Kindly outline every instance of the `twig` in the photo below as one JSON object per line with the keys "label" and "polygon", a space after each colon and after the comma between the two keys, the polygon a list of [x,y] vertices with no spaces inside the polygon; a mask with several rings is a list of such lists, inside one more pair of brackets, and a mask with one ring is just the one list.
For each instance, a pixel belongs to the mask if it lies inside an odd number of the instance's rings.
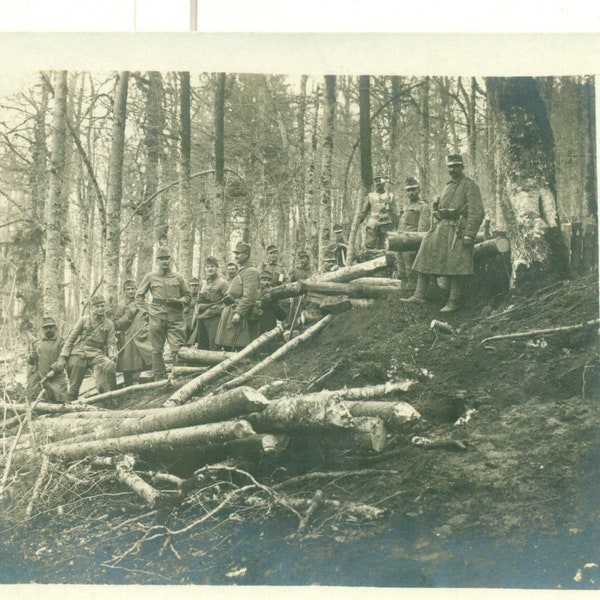
{"label": "twig", "polygon": [[33,511],[33,507],[34,503],[37,499],[43,482],[47,474],[49,466],[49,458],[44,454],[42,461],[40,471],[31,494],[31,497],[25,512],[26,516],[30,517]]}
{"label": "twig", "polygon": [[383,475],[394,475],[399,473],[395,470],[367,469],[362,469],[364,470],[333,472],[314,472],[290,478],[272,486],[272,490],[277,490],[287,486],[312,480],[325,479],[337,479],[345,477],[358,476]]}
{"label": "twig", "polygon": [[303,518],[301,519],[294,537],[301,535],[306,528],[310,519],[312,516],[323,502],[324,496],[322,490],[317,490],[314,495],[308,508]]}
{"label": "twig", "polygon": [[482,344],[491,341],[506,339],[515,339],[551,334],[559,332],[566,332],[575,331],[586,327],[595,325],[600,323],[600,319],[594,319],[583,323],[569,326],[565,326],[543,329],[533,330],[526,332],[522,332],[492,336],[484,339],[479,343]]}

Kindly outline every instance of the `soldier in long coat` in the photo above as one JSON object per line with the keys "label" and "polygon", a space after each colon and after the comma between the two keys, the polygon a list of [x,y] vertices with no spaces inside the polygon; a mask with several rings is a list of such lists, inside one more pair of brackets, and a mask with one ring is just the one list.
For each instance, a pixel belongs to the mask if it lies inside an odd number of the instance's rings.
{"label": "soldier in long coat", "polygon": [[203,281],[198,295],[195,313],[195,328],[190,340],[193,344],[197,343],[199,349],[215,350],[215,338],[223,307],[222,301],[229,287],[229,283],[218,274],[218,260],[212,256],[205,259],[205,271],[206,277]]}
{"label": "soldier in long coat", "polygon": [[[173,356],[173,361],[177,362],[177,354],[186,341],[185,322],[183,318],[183,311],[190,304],[191,295],[183,276],[170,268],[170,262],[171,254],[167,248],[161,246],[157,253],[158,269],[145,275],[136,293],[136,301],[143,314],[149,314],[149,337],[152,348],[152,365],[153,377],[155,381],[166,378],[166,371],[163,354],[165,344],[167,340]],[[151,295],[151,302],[146,302],[146,295],[149,291]]]}
{"label": "soldier in long coat", "polygon": [[56,322],[51,318],[47,317],[42,320],[42,337],[31,347],[27,362],[30,366],[28,374],[28,396],[32,402],[43,389],[48,402],[66,403],[68,399],[68,383],[64,371],[56,362],[59,358],[64,341],[57,333]]}
{"label": "soldier in long coat", "polygon": [[69,401],[76,400],[87,369],[92,368],[97,390],[100,394],[116,389],[115,359],[117,352],[115,329],[113,322],[106,318],[106,303],[103,297],[94,296],[90,301],[90,315],[82,317],[78,320],[66,340],[61,350],[60,357],[55,366],[59,370],[64,370],[66,365],[69,378]]}
{"label": "soldier in long coat", "polygon": [[[430,230],[431,222],[431,210],[428,204],[420,198],[420,189],[418,181],[412,177],[408,177],[405,181],[405,187],[408,197],[408,201],[401,212],[398,229],[399,232],[414,232],[425,233]],[[400,278],[407,277],[416,277],[411,268],[416,256],[416,252],[412,251],[398,253],[398,259]]]}
{"label": "soldier in long coat", "polygon": [[362,207],[358,222],[361,223],[369,216],[366,223],[365,236],[365,249],[384,249],[387,233],[397,227],[399,211],[394,195],[386,189],[385,185],[387,181],[385,177],[381,176],[374,176],[375,190],[367,195]]}
{"label": "soldier in long coat", "polygon": [[434,203],[434,223],[431,229],[424,237],[412,267],[418,274],[417,286],[414,295],[405,301],[424,303],[430,275],[445,276],[449,279],[450,292],[448,301],[440,311],[446,313],[458,310],[461,296],[461,277],[474,274],[474,242],[479,228],[484,218],[484,210],[479,187],[473,180],[465,176],[462,155],[449,155],[446,160],[450,178],[438,202]]}
{"label": "soldier in long coat", "polygon": [[221,315],[215,339],[215,345],[224,349],[236,351],[246,346],[258,336],[258,322],[253,317],[252,312],[259,297],[259,278],[257,269],[249,264],[251,249],[249,244],[240,241],[235,247],[234,256],[239,268],[238,273],[231,281],[224,299],[225,307]]}
{"label": "soldier in long coat", "polygon": [[129,279],[124,282],[125,301],[117,305],[114,315],[114,323],[117,334],[117,341],[119,352],[117,363],[117,369],[123,372],[124,386],[132,385],[136,374],[151,367],[152,359],[152,347],[148,338],[148,324],[135,299],[137,286],[134,280]]}

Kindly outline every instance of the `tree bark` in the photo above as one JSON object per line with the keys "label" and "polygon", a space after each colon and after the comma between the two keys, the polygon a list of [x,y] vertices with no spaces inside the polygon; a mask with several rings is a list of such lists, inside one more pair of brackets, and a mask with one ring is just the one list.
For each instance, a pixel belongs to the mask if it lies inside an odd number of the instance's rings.
{"label": "tree bark", "polygon": [[366,416],[362,417],[353,417],[352,422],[352,427],[344,430],[332,431],[328,431],[324,433],[322,440],[324,446],[337,450],[344,449],[348,449],[356,451],[373,451],[380,452],[384,449],[387,439],[387,432],[383,420],[378,417],[373,417]]}
{"label": "tree bark", "polygon": [[190,347],[182,347],[178,354],[178,359],[184,362],[191,362],[189,363],[204,365],[217,364],[228,358],[230,358],[236,354],[232,352],[218,351],[212,351],[192,348]]}
{"label": "tree bark", "polygon": [[371,126],[370,121],[371,117],[370,102],[370,75],[361,75],[359,78],[359,115],[360,137],[361,177],[364,196],[371,191],[373,182],[372,156],[371,141]]}
{"label": "tree bark", "polygon": [[387,426],[394,429],[408,422],[421,417],[420,413],[409,404],[405,402],[373,401],[344,401],[345,406],[349,409],[350,413],[353,417],[378,417],[382,419]]}

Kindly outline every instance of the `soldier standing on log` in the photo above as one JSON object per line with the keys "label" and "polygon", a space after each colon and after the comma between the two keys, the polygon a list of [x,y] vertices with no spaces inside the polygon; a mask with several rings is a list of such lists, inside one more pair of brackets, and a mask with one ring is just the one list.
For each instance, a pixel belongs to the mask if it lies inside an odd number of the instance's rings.
{"label": "soldier standing on log", "polygon": [[423,239],[412,267],[418,274],[417,285],[414,295],[404,301],[420,304],[424,303],[430,276],[434,275],[448,277],[450,290],[448,301],[440,311],[446,313],[454,312],[459,309],[461,293],[461,278],[474,273],[474,243],[476,235],[484,217],[484,210],[479,187],[473,180],[465,176],[462,156],[457,154],[447,156],[447,165],[450,178],[440,198],[434,205],[434,223],[431,229]]}
{"label": "soldier standing on log", "polygon": [[90,315],[80,318],[67,338],[61,350],[60,357],[53,367],[55,370],[62,371],[67,367],[69,378],[69,401],[77,400],[87,368],[92,367],[98,393],[104,393],[116,389],[115,359],[117,354],[115,328],[113,322],[106,318],[106,303],[103,297],[93,296],[90,301]]}
{"label": "soldier standing on log", "polygon": [[[142,312],[149,315],[149,337],[152,348],[152,368],[154,381],[166,378],[166,370],[163,354],[165,344],[167,340],[173,356],[173,362],[177,362],[177,354],[186,341],[183,311],[190,303],[191,297],[189,290],[182,275],[171,270],[170,265],[171,254],[167,248],[161,246],[157,253],[158,269],[145,275],[136,293],[136,301]],[[148,292],[153,296],[151,302],[147,303],[145,299]]]}
{"label": "soldier standing on log", "polygon": [[117,339],[119,351],[117,363],[117,369],[123,372],[124,386],[132,385],[136,376],[141,372],[150,368],[152,360],[152,347],[148,338],[148,323],[137,304],[135,299],[137,287],[135,280],[129,279],[124,282],[125,302],[118,304],[114,314],[114,323],[117,334]]}
{"label": "soldier standing on log", "polygon": [[[420,198],[420,189],[418,181],[412,177],[408,177],[405,181],[405,189],[407,193],[409,201],[405,206],[401,213],[398,229],[399,232],[425,232],[429,231],[431,224],[431,210],[428,204]],[[416,275],[411,268],[417,253],[412,251],[398,253],[398,260],[400,279],[406,278],[412,280],[416,279]]]}
{"label": "soldier standing on log", "polygon": [[347,253],[348,249],[347,242],[344,236],[343,226],[337,223],[333,228],[334,237],[334,241],[336,245],[335,254],[337,267],[341,268],[346,266]]}
{"label": "soldier standing on log", "polygon": [[27,362],[30,366],[27,385],[29,398],[32,402],[43,389],[48,402],[66,403],[68,399],[68,383],[63,369],[57,363],[64,340],[57,336],[56,322],[51,318],[44,318],[42,322],[42,338],[36,341],[30,351]]}
{"label": "soldier standing on log", "polygon": [[387,232],[394,230],[398,224],[398,207],[394,196],[391,192],[387,191],[385,185],[387,181],[385,177],[381,175],[374,177],[375,191],[369,193],[365,199],[358,222],[360,224],[369,216],[366,224],[365,237],[365,249],[384,249],[386,237]]}
{"label": "soldier standing on log", "polygon": [[258,322],[248,318],[251,314],[259,297],[259,277],[257,269],[249,264],[251,249],[249,244],[242,242],[238,242],[233,253],[239,269],[238,273],[231,281],[226,294],[223,300],[225,305],[219,322],[215,339],[215,345],[226,350],[236,351],[246,346],[258,336]]}
{"label": "soldier standing on log", "polygon": [[218,274],[218,261],[215,257],[211,256],[205,260],[205,271],[206,277],[203,281],[198,296],[195,312],[195,325],[192,337],[189,341],[200,349],[215,350],[215,338],[220,318],[223,308],[222,300],[226,293],[229,286],[228,282]]}

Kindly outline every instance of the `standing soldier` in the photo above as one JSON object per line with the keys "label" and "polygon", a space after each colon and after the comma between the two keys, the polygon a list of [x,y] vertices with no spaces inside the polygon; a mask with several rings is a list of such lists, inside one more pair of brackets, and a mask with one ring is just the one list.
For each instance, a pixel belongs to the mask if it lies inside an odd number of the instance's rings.
{"label": "standing soldier", "polygon": [[194,318],[197,301],[199,286],[200,288],[200,283],[198,279],[194,277],[189,281],[189,289],[191,297],[190,304],[185,308],[183,312],[186,329],[186,340],[192,335],[195,324],[195,320]]}
{"label": "standing soldier", "polygon": [[414,295],[406,299],[407,302],[424,303],[430,275],[444,276],[448,278],[450,290],[448,301],[440,312],[448,313],[458,311],[461,294],[461,278],[474,273],[474,243],[476,235],[484,217],[484,210],[479,187],[473,180],[465,176],[462,155],[453,154],[447,157],[447,165],[450,178],[439,200],[434,203],[434,225],[423,239],[412,268],[418,273],[417,285]]}
{"label": "standing soldier", "polygon": [[[431,220],[431,211],[429,205],[420,198],[420,190],[418,181],[415,178],[409,177],[405,180],[405,188],[409,200],[402,211],[398,228],[398,232],[414,232],[425,233],[430,230]],[[411,269],[417,252],[410,251],[398,253],[398,262],[401,278],[406,277],[412,279],[417,277]]]}
{"label": "standing soldier", "polygon": [[256,314],[258,318],[259,328],[259,333],[261,334],[271,330],[276,326],[278,320],[281,321],[285,320],[288,315],[288,311],[279,301],[270,298],[268,293],[272,286],[272,273],[267,270],[263,270],[259,277],[261,298],[256,302]]}
{"label": "standing soldier", "polygon": [[[177,354],[186,341],[183,314],[184,309],[188,306],[191,300],[191,296],[186,284],[182,275],[171,270],[170,265],[171,254],[167,248],[161,246],[157,253],[158,269],[145,275],[136,294],[136,300],[142,312],[149,314],[149,337],[152,348],[152,368],[154,381],[166,378],[166,371],[163,354],[165,344],[167,340],[173,356],[173,362],[177,361]],[[145,299],[149,291],[152,297],[151,302],[147,303]]]}
{"label": "standing soldier", "polygon": [[202,283],[198,297],[195,313],[195,327],[192,336],[192,343],[197,343],[199,349],[213,350],[215,346],[215,338],[223,306],[222,301],[229,286],[226,280],[218,275],[218,260],[212,256],[205,259],[205,271],[206,277]]}
{"label": "standing soldier", "polygon": [[224,298],[225,307],[221,315],[215,338],[215,345],[229,350],[236,351],[246,346],[258,336],[258,322],[248,318],[251,314],[259,297],[259,277],[257,269],[249,264],[251,249],[249,244],[242,242],[238,242],[233,252],[239,268],[238,272],[231,282]]}
{"label": "standing soldier", "polygon": [[386,178],[382,176],[374,176],[375,190],[368,194],[364,202],[359,219],[359,224],[363,223],[368,214],[370,216],[366,223],[365,238],[365,245],[366,249],[381,249],[385,248],[386,234],[396,228],[398,223],[398,207],[394,196],[391,192],[387,191],[385,185],[387,182]]}
{"label": "standing soldier", "polygon": [[272,285],[275,286],[281,285],[287,282],[289,278],[287,271],[283,265],[279,261],[279,251],[276,245],[272,244],[267,247],[267,261],[262,263],[259,267],[259,272],[266,270],[270,271],[272,274]]}
{"label": "standing soldier", "polygon": [[69,401],[76,401],[87,369],[92,367],[97,391],[101,393],[116,389],[115,360],[117,353],[115,330],[114,323],[106,318],[106,303],[103,297],[93,296],[90,301],[90,315],[79,319],[63,345],[56,367],[62,372],[66,365],[69,377]]}
{"label": "standing soldier", "polygon": [[333,228],[334,238],[335,246],[336,244],[335,253],[336,263],[339,268],[346,267],[347,250],[348,250],[347,242],[344,236],[343,230],[343,226],[339,224],[335,224]]}
{"label": "standing soldier", "polygon": [[310,264],[310,256],[307,251],[301,250],[298,255],[298,265],[290,274],[290,281],[292,282],[304,280],[308,279],[312,274],[312,270]]}
{"label": "standing soldier", "polygon": [[57,363],[64,340],[57,335],[56,322],[51,318],[44,318],[42,322],[42,338],[33,344],[28,357],[30,368],[28,375],[28,395],[31,401],[35,400],[38,394],[43,390],[48,402],[65,403],[68,399],[68,386],[67,379],[64,373],[64,367]]}
{"label": "standing soldier", "polygon": [[148,338],[148,324],[135,300],[137,286],[134,280],[128,279],[124,283],[125,302],[118,304],[114,314],[114,323],[117,334],[119,353],[117,363],[117,369],[123,372],[124,385],[129,386],[133,384],[135,376],[140,372],[150,368],[152,359],[152,348]]}

